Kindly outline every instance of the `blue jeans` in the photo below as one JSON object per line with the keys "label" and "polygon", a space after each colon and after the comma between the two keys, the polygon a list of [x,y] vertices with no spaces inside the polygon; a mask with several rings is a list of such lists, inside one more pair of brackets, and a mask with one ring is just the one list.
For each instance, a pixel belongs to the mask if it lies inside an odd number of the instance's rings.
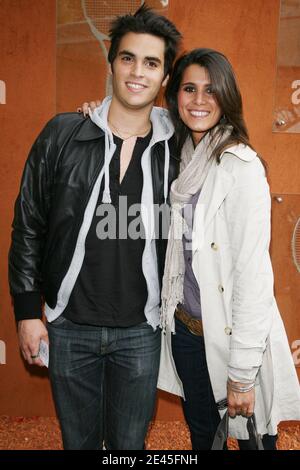
{"label": "blue jeans", "polygon": [[64,449],[102,449],[103,443],[108,450],[136,450],[143,449],[145,436],[153,413],[155,402],[160,353],[160,332],[158,328],[155,332],[146,322],[130,328],[114,328],[79,325],[61,316],[53,322],[47,324],[50,342],[49,351],[49,372],[53,396],[62,432]]}
{"label": "blue jeans", "polygon": [[[172,336],[172,351],[178,374],[183,384],[186,401],[182,400],[184,415],[190,431],[193,450],[209,450],[211,448],[216,430],[220,421],[220,415],[214,397],[209,376],[206,359],[204,337],[193,335],[182,322],[175,318],[176,324],[175,328],[176,334]],[[265,450],[275,450],[277,436],[263,435],[263,443]],[[240,450],[255,450],[255,443],[249,440],[238,440]]]}

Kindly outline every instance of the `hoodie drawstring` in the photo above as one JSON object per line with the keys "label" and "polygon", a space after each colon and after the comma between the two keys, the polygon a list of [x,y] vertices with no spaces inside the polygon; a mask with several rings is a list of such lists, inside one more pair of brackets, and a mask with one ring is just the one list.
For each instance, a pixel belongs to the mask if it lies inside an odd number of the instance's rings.
{"label": "hoodie drawstring", "polygon": [[116,146],[113,141],[113,138],[111,133],[108,129],[105,133],[105,148],[104,171],[104,180],[105,185],[104,186],[104,190],[102,200],[103,203],[111,203],[110,188],[110,180],[109,167],[111,159],[115,151],[116,147]]}
{"label": "hoodie drawstring", "polygon": [[170,161],[170,154],[168,142],[169,141],[165,140],[165,153],[164,172],[164,204],[167,204],[168,190],[168,180]]}

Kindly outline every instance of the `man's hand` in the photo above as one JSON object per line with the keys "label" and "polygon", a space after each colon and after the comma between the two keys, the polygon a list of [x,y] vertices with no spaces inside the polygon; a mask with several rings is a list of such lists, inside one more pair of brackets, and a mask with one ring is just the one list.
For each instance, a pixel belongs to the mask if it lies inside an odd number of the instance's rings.
{"label": "man's hand", "polygon": [[86,117],[89,115],[89,107],[92,113],[93,112],[95,108],[101,105],[101,101],[100,100],[96,100],[96,101],[87,102],[83,103],[81,108],[77,108],[77,112],[81,113],[82,112],[85,118]]}
{"label": "man's hand", "polygon": [[30,319],[28,320],[22,320],[18,322],[18,331],[19,343],[22,354],[25,360],[30,364],[38,365],[43,368],[44,364],[38,356],[40,341],[42,339],[49,344],[48,333],[46,328],[43,322],[39,319]]}
{"label": "man's hand", "polygon": [[[230,385],[227,388],[227,394],[228,410],[229,416],[233,418],[237,415],[241,415],[248,418],[253,415],[254,411],[255,399],[255,388],[251,389],[249,392],[243,393],[239,393],[230,389]],[[241,386],[245,386],[245,384],[236,383],[236,385]]]}

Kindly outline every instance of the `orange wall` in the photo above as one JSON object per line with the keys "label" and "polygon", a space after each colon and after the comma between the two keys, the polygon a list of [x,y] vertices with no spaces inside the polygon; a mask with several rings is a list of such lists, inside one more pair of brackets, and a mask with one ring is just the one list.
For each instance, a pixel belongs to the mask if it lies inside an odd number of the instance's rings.
{"label": "orange wall", "polygon": [[13,215],[13,204],[17,193],[24,161],[34,139],[43,125],[55,113],[55,0],[0,0],[0,80],[6,81],[6,105],[0,105],[0,145],[1,163],[0,169],[1,247],[0,269],[1,277],[0,314],[0,339],[6,342],[6,365],[0,365],[0,414],[13,415],[48,415],[54,413],[47,379],[44,372],[39,371],[40,376],[32,369],[25,367],[18,350],[15,326],[7,282],[7,253],[10,242],[11,223]]}
{"label": "orange wall", "polygon": [[[0,339],[6,343],[6,364],[0,365],[0,414],[15,415],[50,415],[54,413],[48,380],[45,372],[27,368],[20,357],[16,339],[16,332],[7,285],[7,252],[10,240],[10,228],[13,212],[13,207],[25,158],[33,140],[45,122],[55,111],[55,0],[0,0],[0,80],[6,81],[7,93],[5,105],[0,104],[0,136],[1,148],[0,184],[1,192],[0,204],[1,210],[1,254]],[[184,49],[200,46],[212,47],[225,53],[233,64],[240,83],[244,101],[245,113],[253,144],[269,164],[269,175],[272,192],[300,194],[300,169],[299,160],[300,134],[272,134],[272,121],[275,86],[277,29],[279,12],[279,0],[210,0],[203,2],[196,0],[170,0],[169,17],[177,23],[185,38]],[[157,413],[157,419],[183,419],[178,400],[161,393]],[[75,98],[75,104],[81,104],[82,91]]]}

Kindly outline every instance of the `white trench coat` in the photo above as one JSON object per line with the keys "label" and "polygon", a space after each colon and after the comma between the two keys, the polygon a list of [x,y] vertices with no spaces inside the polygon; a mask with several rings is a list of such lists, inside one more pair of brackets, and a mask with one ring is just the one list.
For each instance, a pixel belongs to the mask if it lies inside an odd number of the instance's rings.
{"label": "white trench coat", "polygon": [[[201,191],[194,217],[193,240],[193,271],[199,284],[207,363],[215,401],[219,401],[227,397],[226,383],[228,375],[238,373],[239,381],[250,380],[252,369],[256,375],[255,398],[255,411],[259,433],[277,434],[277,425],[280,421],[300,420],[300,389],[286,334],[273,292],[273,273],[269,254],[271,205],[269,188],[263,167],[256,153],[250,148],[240,144],[224,151],[219,165],[214,161]],[[166,333],[162,335],[162,347],[158,388],[184,397],[182,384],[177,374],[171,350],[171,332],[172,320],[167,324]],[[241,439],[248,439],[245,418],[239,416],[230,420],[229,435]]]}

